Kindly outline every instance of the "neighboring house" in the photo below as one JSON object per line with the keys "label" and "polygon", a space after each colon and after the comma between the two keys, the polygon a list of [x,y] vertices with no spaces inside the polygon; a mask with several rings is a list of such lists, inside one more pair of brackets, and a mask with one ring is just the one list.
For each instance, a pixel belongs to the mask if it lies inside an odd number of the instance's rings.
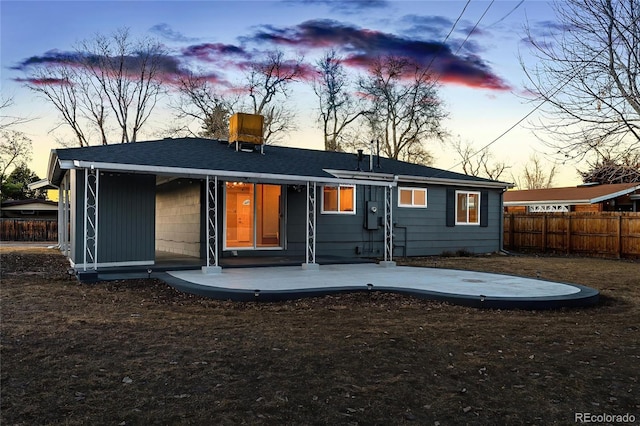
{"label": "neighboring house", "polygon": [[640,182],[620,184],[586,184],[575,187],[507,191],[504,196],[505,211],[511,213],[556,212],[591,212],[614,211],[625,211],[636,212],[640,211]]}
{"label": "neighboring house", "polygon": [[296,256],[304,259],[303,268],[316,269],[316,256],[383,258],[390,265],[393,256],[435,255],[447,251],[493,252],[501,249],[503,194],[510,184],[374,156],[265,145],[263,154],[257,146],[194,138],[183,138],[124,144],[52,150],[47,181],[60,189],[61,224],[68,220],[70,227],[61,226],[60,244],[76,269],[98,269],[113,266],[153,265],[158,252],[171,252],[200,258],[204,272],[218,272],[220,258],[231,256]]}
{"label": "neighboring house", "polygon": [[2,201],[0,209],[0,217],[3,218],[40,219],[56,219],[58,212],[58,206],[56,202],[37,199],[31,199],[27,200],[16,200]]}

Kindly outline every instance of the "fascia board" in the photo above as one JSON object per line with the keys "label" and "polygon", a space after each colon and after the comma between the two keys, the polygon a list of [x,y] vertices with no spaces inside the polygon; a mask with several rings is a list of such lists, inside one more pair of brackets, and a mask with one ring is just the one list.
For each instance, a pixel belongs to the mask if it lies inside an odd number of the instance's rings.
{"label": "fascia board", "polygon": [[428,183],[438,185],[459,186],[481,188],[498,188],[502,189],[515,187],[511,183],[495,181],[483,182],[471,180],[442,178],[424,177],[405,175],[399,175],[398,178],[399,182],[424,183]]}
{"label": "fascia board", "polygon": [[58,164],[58,158],[57,153],[55,149],[52,149],[50,152],[48,167],[47,174],[47,179],[51,182],[53,181],[53,177],[55,173],[55,169]]}
{"label": "fascia board", "polygon": [[93,168],[106,171],[114,171],[138,173],[144,173],[158,175],[175,175],[191,177],[203,178],[207,176],[215,176],[245,180],[249,179],[254,180],[272,180],[296,183],[302,183],[309,182],[335,184],[346,184],[380,186],[388,185],[388,183],[377,181],[355,179],[327,178],[320,177],[248,172],[223,170],[197,169],[173,167],[161,166],[153,166],[129,164],[113,163],[107,163],[87,161],[73,160],[71,168],[82,168],[89,169]]}
{"label": "fascia board", "polygon": [[59,188],[53,185],[52,185],[48,179],[40,179],[40,180],[27,184],[28,189],[32,190],[43,189],[55,189]]}
{"label": "fascia board", "polygon": [[58,210],[58,206],[56,205],[52,206],[52,205],[37,203],[39,204],[33,204],[21,205],[5,207],[2,207],[2,210],[15,211],[27,210],[40,211],[45,211],[54,212]]}
{"label": "fascia board", "polygon": [[353,171],[333,169],[323,169],[323,171],[337,177],[342,178],[349,178],[361,180],[381,181],[386,182],[393,182],[395,175],[387,173],[366,172],[360,171]]}
{"label": "fascia board", "polygon": [[[514,184],[502,182],[482,182],[467,180],[463,180],[439,178],[424,177],[409,175],[397,175],[397,182],[418,183],[426,183],[438,185],[460,186],[484,188],[512,188]],[[396,176],[392,174],[352,171],[329,169],[324,169],[324,171],[338,177],[350,177],[374,179],[386,182],[390,182],[395,180]]]}
{"label": "fascia board", "polygon": [[587,199],[583,200],[552,200],[530,201],[505,201],[504,204],[506,206],[529,206],[540,205],[559,204],[578,205],[582,205],[591,204],[591,201]]}
{"label": "fascia board", "polygon": [[598,197],[591,199],[590,202],[591,204],[597,203],[628,194],[637,190],[640,189],[640,185],[636,185],[638,186],[631,187],[614,193],[608,194]]}

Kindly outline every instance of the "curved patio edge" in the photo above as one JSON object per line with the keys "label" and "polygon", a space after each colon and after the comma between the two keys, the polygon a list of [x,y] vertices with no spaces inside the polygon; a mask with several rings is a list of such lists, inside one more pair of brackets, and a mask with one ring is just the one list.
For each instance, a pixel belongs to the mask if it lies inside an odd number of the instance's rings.
{"label": "curved patio edge", "polygon": [[489,309],[524,310],[544,310],[566,308],[587,307],[596,305],[599,300],[599,292],[592,288],[576,284],[561,283],[578,289],[578,292],[557,296],[531,297],[497,297],[469,295],[441,292],[411,288],[377,286],[369,288],[365,286],[351,286],[282,290],[256,290],[225,288],[198,284],[186,281],[164,272],[152,274],[157,278],[179,291],[219,300],[225,300],[243,302],[275,302],[330,295],[360,292],[375,292],[394,293],[412,296],[421,299],[439,301],[468,307]]}

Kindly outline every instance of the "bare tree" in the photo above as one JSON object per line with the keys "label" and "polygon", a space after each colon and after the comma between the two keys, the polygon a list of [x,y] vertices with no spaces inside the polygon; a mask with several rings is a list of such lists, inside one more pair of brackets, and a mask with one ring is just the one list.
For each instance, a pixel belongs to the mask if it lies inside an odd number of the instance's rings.
{"label": "bare tree", "polygon": [[512,176],[517,188],[520,189],[544,189],[552,187],[556,172],[556,167],[555,163],[547,172],[545,169],[540,159],[536,154],[530,157],[528,164],[527,162],[522,173],[519,177]]}
{"label": "bare tree", "polygon": [[528,66],[520,59],[531,83],[528,89],[537,101],[543,102],[543,117],[536,126],[543,140],[562,156],[569,158],[581,158],[608,153],[620,158],[640,148],[640,3],[636,0],[564,0],[554,2],[554,9],[562,31],[547,38],[537,39],[534,28],[527,28],[527,36],[536,57],[536,63]]}
{"label": "bare tree", "polygon": [[505,162],[493,161],[493,157],[487,147],[478,151],[469,143],[464,143],[460,140],[452,144],[454,148],[461,159],[460,163],[465,174],[472,176],[480,176],[495,180],[498,180],[506,170],[510,168]]}
{"label": "bare tree", "polygon": [[[98,125],[98,123],[87,122],[85,113],[81,108],[81,99],[84,95],[82,91],[81,85],[73,83],[75,81],[80,80],[79,71],[73,67],[61,64],[42,66],[33,71],[30,79],[36,83],[30,83],[29,88],[41,94],[57,109],[60,114],[62,122],[70,127],[78,144],[80,147],[89,145],[89,140],[86,132],[93,128],[92,124]],[[90,98],[92,94],[87,93],[85,97]],[[102,143],[107,143],[103,138]]]}
{"label": "bare tree", "polygon": [[53,104],[60,114],[63,123],[71,129],[79,146],[85,146],[91,143],[93,134],[97,132],[101,143],[108,144],[112,127],[116,129],[121,143],[136,142],[140,131],[152,112],[162,92],[161,68],[167,56],[159,43],[150,39],[132,40],[128,29],[120,29],[110,36],[98,35],[79,44],[74,54],[53,62],[42,63],[31,69],[28,86]]}
{"label": "bare tree", "polygon": [[588,163],[589,169],[585,171],[578,171],[584,183],[593,182],[597,182],[603,184],[628,183],[640,183],[640,153],[633,153],[619,161],[609,158],[602,158],[593,163]]}
{"label": "bare tree", "polygon": [[14,101],[12,97],[6,97],[0,96],[0,131],[6,130],[14,126],[18,125],[23,124],[30,121],[30,119],[17,116],[10,115],[7,110],[11,108],[14,104]]}
{"label": "bare tree", "polygon": [[32,150],[32,141],[22,132],[11,130],[2,130],[0,133],[0,185],[4,182],[11,167],[28,162],[31,158]]}
{"label": "bare tree", "polygon": [[[179,80],[179,88],[180,96],[179,103],[173,107],[177,112],[177,119],[195,120],[199,124],[200,130],[197,136],[215,139],[228,139],[229,119],[232,114],[238,99],[220,94],[212,84],[204,77],[191,73]],[[185,133],[194,135],[187,124],[182,129]]]}
{"label": "bare tree", "polygon": [[287,60],[282,51],[271,51],[266,54],[264,59],[253,62],[247,75],[248,85],[248,94],[254,114],[260,114],[264,116],[264,139],[265,143],[272,143],[282,135],[295,128],[294,119],[295,113],[285,105],[289,95],[289,85],[302,77],[303,71],[303,62],[301,58],[294,60]]}
{"label": "bare tree", "polygon": [[318,76],[312,82],[313,90],[318,98],[319,106],[319,118],[324,134],[324,145],[326,151],[341,151],[346,128],[364,113],[354,98],[348,91],[348,79],[340,58],[334,49],[325,53],[323,57],[315,63]]}
{"label": "bare tree", "polygon": [[429,159],[431,155],[426,155],[426,143],[428,139],[442,139],[443,133],[441,122],[446,115],[438,98],[436,82],[427,71],[403,58],[388,57],[378,59],[371,68],[368,75],[360,79],[359,85],[368,105],[366,116],[373,133],[381,141],[383,154],[390,158],[408,161],[424,161]]}

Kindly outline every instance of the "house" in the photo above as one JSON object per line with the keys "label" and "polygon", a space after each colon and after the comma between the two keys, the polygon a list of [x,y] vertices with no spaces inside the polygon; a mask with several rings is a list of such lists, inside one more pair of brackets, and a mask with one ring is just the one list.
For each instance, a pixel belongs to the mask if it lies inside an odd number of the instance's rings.
{"label": "house", "polygon": [[225,259],[234,256],[286,256],[304,259],[303,268],[316,269],[318,257],[355,258],[384,258],[382,265],[393,265],[392,256],[423,256],[462,249],[472,252],[493,252],[501,249],[503,194],[510,184],[370,155],[322,151],[276,146],[263,146],[195,138],[182,138],[123,144],[52,150],[47,181],[60,189],[60,221],[70,226],[61,226],[60,244],[75,269],[88,272],[116,266],[142,266],[155,264],[158,253],[176,253],[198,259],[205,273],[218,272]]}
{"label": "house", "polygon": [[504,196],[505,211],[509,213],[563,212],[588,212],[619,211],[636,212],[640,211],[640,182],[633,183],[613,184],[587,184],[571,187],[525,190],[514,190],[506,192]]}
{"label": "house", "polygon": [[57,219],[58,208],[57,203],[52,201],[37,199],[29,199],[27,200],[9,200],[1,202],[0,211],[0,218],[26,219]]}

